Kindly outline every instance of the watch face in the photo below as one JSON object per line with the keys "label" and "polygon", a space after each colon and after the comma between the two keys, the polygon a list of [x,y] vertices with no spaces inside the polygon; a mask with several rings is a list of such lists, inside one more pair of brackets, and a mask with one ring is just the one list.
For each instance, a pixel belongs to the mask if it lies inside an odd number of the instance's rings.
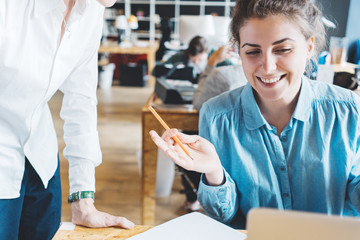
{"label": "watch face", "polygon": [[68,199],[68,203],[71,203],[79,199],[79,192],[76,192],[74,193],[70,195],[69,195]]}

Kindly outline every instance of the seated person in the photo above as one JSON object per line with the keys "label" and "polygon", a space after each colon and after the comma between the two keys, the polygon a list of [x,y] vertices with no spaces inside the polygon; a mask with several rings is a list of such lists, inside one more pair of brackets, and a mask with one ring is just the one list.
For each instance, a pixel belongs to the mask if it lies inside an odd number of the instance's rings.
{"label": "seated person", "polygon": [[[149,132],[155,144],[176,163],[186,169],[203,173],[199,187],[198,200],[208,215],[235,228],[245,228],[246,216],[250,209],[257,207],[266,207],[341,215],[360,216],[360,98],[350,91],[336,86],[317,81],[312,81],[303,75],[307,61],[311,58],[315,51],[324,45],[324,27],[321,21],[321,13],[312,0],[271,0],[237,0],[231,26],[232,37],[239,47],[243,68],[248,84],[210,99],[201,107],[199,125],[199,136],[180,133],[175,129],[167,130],[161,138],[154,130]],[[188,148],[192,159],[171,139],[176,135]]]}
{"label": "seated person", "polygon": [[219,63],[224,61],[230,58],[232,49],[227,45],[221,47],[210,55],[205,70],[199,77],[198,82],[198,86],[194,96],[193,103],[194,107],[199,111],[203,103],[209,99],[222,93],[236,88],[245,85],[247,82],[241,65],[230,65],[226,66],[216,67]]}
{"label": "seated person", "polygon": [[[204,102],[211,98],[229,90],[245,85],[247,81],[242,69],[242,65],[232,65],[216,67],[219,63],[231,58],[232,49],[227,45],[221,47],[212,53],[209,58],[204,72],[199,77],[199,84],[194,96],[193,103],[195,108],[199,110]],[[200,209],[200,204],[197,200],[197,192],[201,173],[180,168],[183,173],[182,178],[182,182],[186,196],[185,208],[189,211],[195,211]]]}
{"label": "seated person", "polygon": [[[164,71],[164,68],[166,68],[166,65],[170,65],[174,66],[181,65],[187,67],[193,67],[195,76],[197,76],[203,72],[207,64],[207,60],[208,56],[210,56],[213,51],[209,53],[209,49],[205,38],[200,36],[196,36],[191,40],[187,49],[176,54],[172,56],[166,61],[163,62],[155,67],[152,73],[155,77],[165,76],[169,70]],[[231,61],[227,60],[221,62],[216,66],[232,65]]]}

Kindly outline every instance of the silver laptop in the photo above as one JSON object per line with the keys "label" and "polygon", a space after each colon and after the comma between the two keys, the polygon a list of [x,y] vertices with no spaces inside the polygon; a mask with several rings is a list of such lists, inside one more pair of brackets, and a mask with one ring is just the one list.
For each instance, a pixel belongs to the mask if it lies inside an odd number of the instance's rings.
{"label": "silver laptop", "polygon": [[299,212],[300,211],[282,211],[274,209],[260,208],[250,210],[247,219],[247,231],[248,236],[247,240],[311,240],[360,240],[360,218],[350,217],[330,216],[323,214]]}

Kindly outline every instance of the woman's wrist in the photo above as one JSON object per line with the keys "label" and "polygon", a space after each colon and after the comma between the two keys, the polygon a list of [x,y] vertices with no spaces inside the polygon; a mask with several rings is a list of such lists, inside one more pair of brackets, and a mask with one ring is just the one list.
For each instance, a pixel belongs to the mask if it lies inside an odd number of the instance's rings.
{"label": "woman's wrist", "polygon": [[216,170],[216,171],[208,173],[205,173],[206,180],[208,185],[214,186],[218,186],[224,184],[225,180],[224,173],[222,167],[221,167]]}

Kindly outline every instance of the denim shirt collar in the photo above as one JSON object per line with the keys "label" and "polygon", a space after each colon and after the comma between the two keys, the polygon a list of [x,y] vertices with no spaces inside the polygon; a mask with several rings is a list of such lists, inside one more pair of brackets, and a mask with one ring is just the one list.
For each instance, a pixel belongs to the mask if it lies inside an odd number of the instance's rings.
{"label": "denim shirt collar", "polygon": [[241,103],[244,115],[245,125],[249,130],[251,130],[259,128],[264,125],[268,125],[270,126],[266,121],[262,115],[255,99],[252,86],[248,83],[244,86],[243,93],[241,96]]}
{"label": "denim shirt collar", "polygon": [[[270,130],[274,129],[265,119],[262,115],[254,96],[253,89],[249,83],[244,87],[243,93],[241,96],[241,104],[244,114],[245,126],[250,130],[256,129],[262,127],[264,124]],[[298,102],[292,117],[293,118],[303,122],[308,120],[310,116],[311,103],[313,98],[313,92],[310,86],[309,79],[303,76],[301,80],[302,82]],[[290,120],[290,124],[292,125],[292,120]]]}
{"label": "denim shirt collar", "polygon": [[304,122],[308,120],[310,116],[311,112],[311,108],[312,102],[314,98],[314,93],[310,85],[309,81],[313,81],[304,76],[302,76],[302,83],[298,100],[297,105],[293,114],[293,118]]}

